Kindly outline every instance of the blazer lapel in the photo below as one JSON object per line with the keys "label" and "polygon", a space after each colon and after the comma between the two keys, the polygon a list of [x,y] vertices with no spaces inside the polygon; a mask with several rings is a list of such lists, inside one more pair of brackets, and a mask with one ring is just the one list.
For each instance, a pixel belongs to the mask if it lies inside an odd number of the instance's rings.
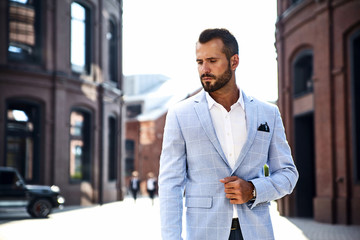
{"label": "blazer lapel", "polygon": [[242,91],[244,100],[245,108],[246,121],[247,131],[247,139],[241,151],[234,168],[232,172],[232,174],[234,173],[236,169],[240,166],[249,150],[255,138],[255,137],[257,130],[257,123],[258,113],[257,106],[258,105],[254,104],[252,97],[247,97]]}
{"label": "blazer lapel", "polygon": [[231,167],[230,166],[221,147],[220,143],[216,135],[216,134],[211,118],[210,112],[208,108],[208,104],[206,100],[205,94],[206,93],[202,90],[195,99],[195,102],[194,107],[197,114],[200,122],[206,134],[217,151],[221,157],[226,163],[229,167]]}

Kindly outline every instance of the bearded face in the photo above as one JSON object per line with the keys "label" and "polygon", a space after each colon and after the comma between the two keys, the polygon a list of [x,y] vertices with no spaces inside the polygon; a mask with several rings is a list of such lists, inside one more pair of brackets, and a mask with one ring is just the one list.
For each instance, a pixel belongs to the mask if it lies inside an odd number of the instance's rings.
{"label": "bearded face", "polygon": [[[218,90],[225,86],[230,80],[232,77],[232,72],[230,68],[230,62],[228,66],[228,67],[224,72],[224,73],[220,75],[216,75],[209,73],[205,73],[201,75],[200,80],[201,78],[201,83],[203,87],[206,92],[213,92]],[[214,80],[212,81],[203,81],[203,78],[211,78]]]}

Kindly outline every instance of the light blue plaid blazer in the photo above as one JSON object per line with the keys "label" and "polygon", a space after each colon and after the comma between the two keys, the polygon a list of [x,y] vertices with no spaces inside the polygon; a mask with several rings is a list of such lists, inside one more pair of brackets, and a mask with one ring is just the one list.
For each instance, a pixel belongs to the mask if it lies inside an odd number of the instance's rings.
{"label": "light blue plaid blazer", "polygon": [[[186,240],[228,240],[233,213],[233,207],[225,197],[224,186],[219,180],[225,177],[234,175],[253,183],[257,192],[256,201],[236,206],[244,240],[264,239],[274,239],[273,231],[269,211],[270,202],[292,192],[298,179],[298,174],[291,155],[291,151],[287,142],[281,116],[276,106],[248,97],[243,93],[245,106],[247,130],[247,140],[237,160],[234,170],[232,170],[224,154],[214,129],[204,91],[202,91],[196,95],[177,104],[168,111],[165,127],[162,150],[160,161],[159,189],[162,239],[167,240],[181,240],[183,207],[183,198],[185,194],[186,220]],[[266,122],[271,132],[258,131],[258,127]],[[266,163],[269,167],[270,177],[265,177],[263,168]]]}

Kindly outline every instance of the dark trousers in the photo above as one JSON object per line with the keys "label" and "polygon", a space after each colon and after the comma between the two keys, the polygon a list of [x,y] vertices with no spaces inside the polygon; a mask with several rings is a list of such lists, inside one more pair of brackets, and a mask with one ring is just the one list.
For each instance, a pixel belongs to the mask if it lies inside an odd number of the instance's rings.
{"label": "dark trousers", "polygon": [[134,199],[135,201],[137,198],[137,194],[138,190],[134,189],[131,189],[131,192]]}
{"label": "dark trousers", "polygon": [[229,240],[243,240],[243,238],[240,226],[238,219],[234,220],[233,219],[232,225],[232,229],[230,233]]}

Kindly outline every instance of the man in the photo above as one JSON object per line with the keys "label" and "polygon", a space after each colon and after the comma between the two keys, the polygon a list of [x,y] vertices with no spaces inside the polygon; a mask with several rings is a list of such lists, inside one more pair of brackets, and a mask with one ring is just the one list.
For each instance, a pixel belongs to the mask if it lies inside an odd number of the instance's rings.
{"label": "man", "polygon": [[[185,194],[187,240],[216,240],[239,239],[251,240],[258,239],[274,239],[269,210],[270,202],[292,192],[298,179],[298,173],[292,159],[290,149],[287,142],[282,121],[277,107],[246,96],[236,84],[235,71],[239,64],[238,45],[233,35],[227,29],[209,29],[202,32],[196,46],[196,58],[200,79],[204,90],[192,97],[179,103],[169,110],[166,121],[160,165],[159,189],[162,236],[164,240],[181,240],[183,207],[183,195]],[[269,176],[264,176],[264,164],[269,166]]]}
{"label": "man", "polygon": [[132,174],[132,176],[130,180],[130,188],[135,204],[137,199],[137,194],[140,189],[140,181],[138,177],[138,173],[137,171],[133,171]]}
{"label": "man", "polygon": [[147,180],[147,191],[152,202],[152,205],[154,205],[154,199],[156,190],[156,186],[157,184],[156,179],[153,172],[149,172],[147,175],[148,179]]}

